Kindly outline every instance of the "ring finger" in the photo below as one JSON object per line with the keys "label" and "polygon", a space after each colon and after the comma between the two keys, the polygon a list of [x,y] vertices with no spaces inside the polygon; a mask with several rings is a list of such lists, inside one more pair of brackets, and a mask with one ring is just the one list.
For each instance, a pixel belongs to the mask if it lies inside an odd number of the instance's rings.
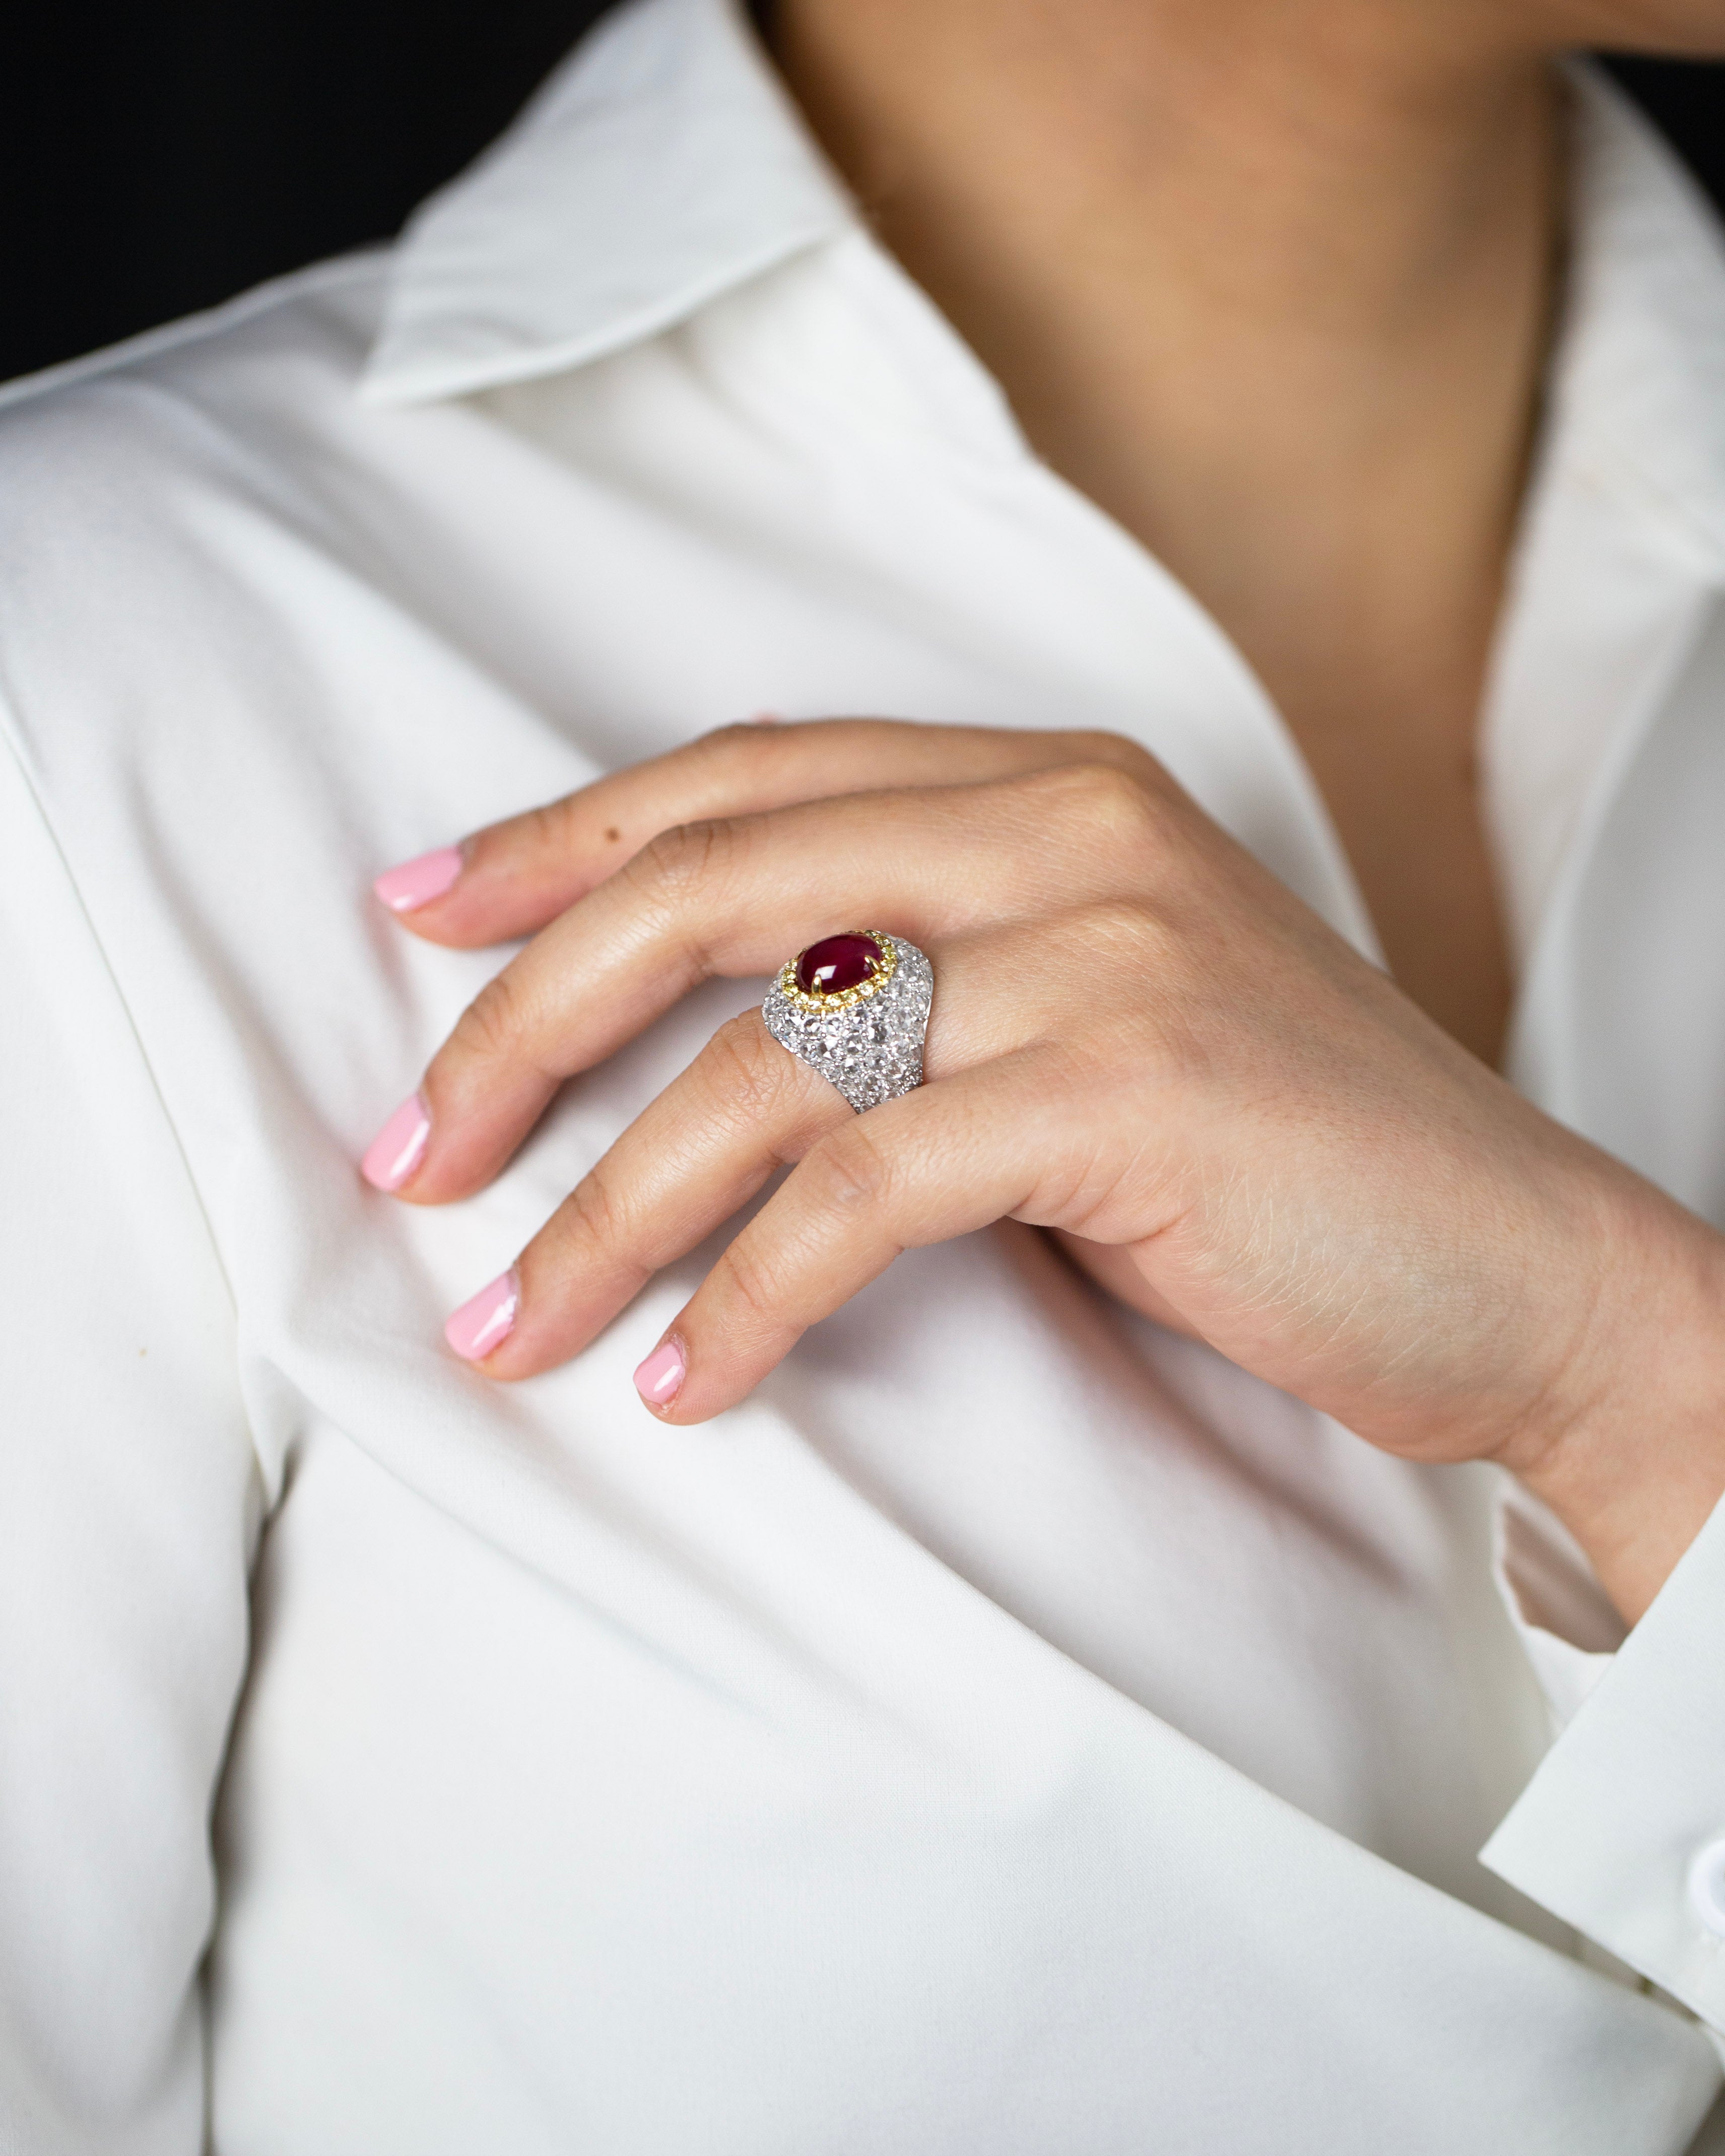
{"label": "ring finger", "polygon": [[[515,1265],[451,1317],[446,1335],[455,1351],[501,1379],[520,1379],[555,1365],[583,1349],[660,1270],[686,1255],[749,1201],[778,1168],[798,1162],[823,1139],[856,1118],[841,1093],[771,1037],[757,1009],[727,1021],[691,1064],[629,1127],[521,1252]],[[1021,931],[955,939],[937,958],[937,994],[925,1052],[932,1080],[1007,1053],[1036,1029],[1034,1006],[967,993],[968,986],[1019,969]]]}
{"label": "ring finger", "polygon": [[1118,864],[1082,814],[1095,805],[1084,774],[1055,771],[1013,782],[819,801],[766,816],[668,833],[539,936],[483,989],[427,1068],[419,1091],[388,1123],[362,1164],[372,1182],[415,1202],[444,1203],[479,1188],[502,1168],[565,1079],[611,1055],[706,977],[768,973],[792,936],[871,921],[915,941],[1041,912],[1045,880],[1055,876],[1073,901],[1117,879]]}

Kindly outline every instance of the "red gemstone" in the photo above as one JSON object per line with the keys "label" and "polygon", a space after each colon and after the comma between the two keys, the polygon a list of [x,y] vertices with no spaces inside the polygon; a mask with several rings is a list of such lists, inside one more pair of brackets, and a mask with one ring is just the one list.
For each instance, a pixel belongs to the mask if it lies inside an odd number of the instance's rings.
{"label": "red gemstone", "polygon": [[880,945],[871,937],[859,932],[845,932],[824,938],[805,949],[797,959],[794,977],[797,987],[807,994],[837,994],[868,981],[885,957]]}

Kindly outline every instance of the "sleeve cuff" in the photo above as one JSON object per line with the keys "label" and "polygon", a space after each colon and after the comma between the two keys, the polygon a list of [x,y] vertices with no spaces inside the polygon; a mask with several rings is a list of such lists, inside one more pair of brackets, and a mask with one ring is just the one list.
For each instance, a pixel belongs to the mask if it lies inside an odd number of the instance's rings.
{"label": "sleeve cuff", "polygon": [[1506,1499],[1498,1522],[1499,1583],[1561,1732],[1525,1791],[1481,1853],[1484,1864],[1688,2007],[1715,2030],[1725,2030],[1725,1503],[1717,1507],[1645,1616],[1626,1637],[1574,1543],[1535,1502],[1519,1492]]}

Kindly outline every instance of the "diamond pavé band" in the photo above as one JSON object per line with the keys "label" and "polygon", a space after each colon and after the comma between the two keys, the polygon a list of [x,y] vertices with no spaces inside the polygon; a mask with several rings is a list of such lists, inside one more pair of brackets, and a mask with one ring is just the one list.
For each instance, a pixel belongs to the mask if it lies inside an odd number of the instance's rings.
{"label": "diamond pav\u00e9 band", "polygon": [[926,954],[910,942],[879,932],[845,932],[811,945],[783,967],[762,1004],[764,1021],[776,1040],[834,1086],[858,1113],[908,1092],[922,1082],[922,1050],[932,1002],[932,968]]}

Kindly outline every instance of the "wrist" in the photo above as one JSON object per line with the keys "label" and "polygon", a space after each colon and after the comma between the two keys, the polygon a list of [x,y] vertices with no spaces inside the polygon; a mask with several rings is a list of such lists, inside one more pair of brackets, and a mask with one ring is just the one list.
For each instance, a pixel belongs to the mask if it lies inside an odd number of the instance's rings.
{"label": "wrist", "polygon": [[1611,1212],[1604,1238],[1599,1290],[1586,1332],[1562,1388],[1568,1399],[1543,1443],[1503,1460],[1574,1535],[1626,1622],[1636,1623],[1725,1493],[1725,1237],[1635,1178]]}

